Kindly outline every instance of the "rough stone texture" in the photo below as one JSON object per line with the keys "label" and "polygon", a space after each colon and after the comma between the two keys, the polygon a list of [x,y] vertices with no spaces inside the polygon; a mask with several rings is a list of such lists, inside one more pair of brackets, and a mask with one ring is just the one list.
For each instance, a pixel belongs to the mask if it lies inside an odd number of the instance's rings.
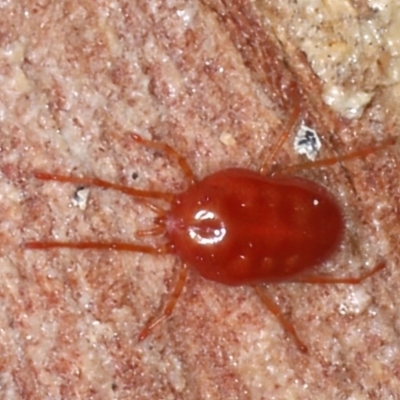
{"label": "rough stone texture", "polygon": [[[136,187],[181,191],[186,185],[177,165],[162,154],[137,146],[128,134],[132,132],[170,144],[185,156],[198,177],[232,165],[259,169],[275,144],[292,110],[300,104],[304,121],[318,131],[324,145],[320,158],[343,154],[398,134],[400,29],[396,1],[242,1],[238,0],[170,1],[67,1],[0,1],[0,350],[0,399],[8,399],[334,399],[400,399],[399,284],[399,151],[397,145],[360,160],[297,172],[330,188],[342,203],[349,231],[339,253],[320,270],[340,276],[356,275],[385,259],[386,270],[356,286],[283,284],[270,287],[310,350],[302,355],[272,315],[264,309],[250,287],[231,288],[204,281],[193,272],[172,317],[139,344],[136,335],[163,302],[174,281],[179,263],[174,257],[94,251],[59,250],[26,251],[25,240],[136,240],[134,231],[151,225],[153,215],[145,204],[114,192],[91,188],[85,210],[73,205],[75,185],[36,181],[31,172],[37,170],[98,177]],[[277,156],[276,165],[285,166],[302,161],[288,140]],[[304,94],[293,97],[293,88]]]}

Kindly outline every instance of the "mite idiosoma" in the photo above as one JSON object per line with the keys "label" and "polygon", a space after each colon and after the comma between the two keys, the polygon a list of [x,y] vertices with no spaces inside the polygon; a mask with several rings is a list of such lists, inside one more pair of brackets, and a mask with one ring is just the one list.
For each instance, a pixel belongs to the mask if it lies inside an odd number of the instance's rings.
{"label": "mite idiosoma", "polygon": [[[158,324],[170,316],[183,290],[189,267],[196,269],[203,278],[229,285],[251,285],[264,305],[272,312],[287,332],[291,334],[299,350],[304,352],[308,349],[299,337],[292,323],[286,318],[272,298],[263,289],[261,285],[272,282],[293,281],[322,284],[329,283],[357,284],[384,268],[385,263],[379,263],[369,271],[357,277],[331,277],[308,274],[336,252],[344,236],[345,224],[339,203],[327,189],[312,181],[289,174],[290,168],[285,169],[285,173],[268,174],[274,156],[297,124],[298,109],[292,116],[273,153],[258,172],[239,168],[224,169],[208,176],[201,180],[197,180],[186,159],[167,144],[143,139],[137,135],[131,135],[137,143],[163,152],[179,164],[188,182],[187,189],[180,193],[176,193],[137,189],[104,181],[96,178],[69,176],[36,171],[34,175],[38,180],[71,183],[80,187],[89,186],[115,190],[130,196],[141,198],[155,213],[154,228],[137,232],[141,236],[165,236],[167,244],[151,246],[128,242],[63,242],[43,240],[25,242],[25,249],[44,250],[54,248],[109,250],[147,253],[156,255],[173,254],[179,258],[182,266],[171,294],[161,313],[151,317],[139,335],[139,340],[144,340]],[[361,158],[395,144],[394,138],[345,155],[305,163],[294,167],[293,170],[330,165],[354,158]],[[170,207],[166,210],[154,203],[155,199],[167,203]]]}

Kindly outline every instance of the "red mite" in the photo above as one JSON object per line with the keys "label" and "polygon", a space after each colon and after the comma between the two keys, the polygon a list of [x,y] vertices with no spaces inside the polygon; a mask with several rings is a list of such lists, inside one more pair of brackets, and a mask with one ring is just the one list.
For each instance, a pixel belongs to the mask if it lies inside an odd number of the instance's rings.
{"label": "red mite", "polygon": [[[150,320],[139,336],[140,340],[144,339],[154,327],[170,315],[184,287],[188,265],[196,269],[203,278],[229,285],[252,285],[266,307],[277,317],[284,328],[291,333],[298,348],[304,352],[308,350],[299,338],[292,324],[284,317],[279,308],[262,288],[262,284],[274,282],[293,281],[316,283],[337,283],[356,284],[385,267],[382,262],[370,271],[358,277],[338,278],[305,274],[331,257],[338,248],[344,235],[345,225],[340,206],[333,196],[323,187],[308,180],[286,175],[265,176],[261,173],[239,168],[226,169],[212,174],[199,181],[195,179],[192,171],[184,158],[168,145],[142,139],[134,134],[133,139],[140,143],[163,151],[177,160],[190,184],[186,191],[178,194],[163,192],[139,190],[103,181],[96,178],[83,178],[38,172],[34,175],[37,179],[72,183],[79,185],[91,185],[107,189],[113,189],[145,200],[155,213],[154,229],[138,231],[139,236],[165,234],[167,245],[151,246],[120,242],[75,242],[71,243],[47,241],[29,242],[24,245],[28,249],[44,249],[57,248],[119,250],[157,254],[171,253],[177,255],[182,263],[182,269],[170,299],[161,315]],[[296,168],[307,168],[311,166],[333,164],[350,158],[363,157],[394,143],[393,138],[379,146],[371,147],[343,156],[305,164]],[[170,208],[166,211],[151,203],[155,198],[169,202]]]}

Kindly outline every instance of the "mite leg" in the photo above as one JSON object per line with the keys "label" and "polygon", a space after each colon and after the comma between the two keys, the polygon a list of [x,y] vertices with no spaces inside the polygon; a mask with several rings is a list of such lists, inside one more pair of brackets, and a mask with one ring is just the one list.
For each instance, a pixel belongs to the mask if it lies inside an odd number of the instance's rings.
{"label": "mite leg", "polygon": [[393,137],[385,140],[380,143],[363,148],[350,153],[329,158],[313,161],[306,162],[278,169],[279,174],[285,174],[292,173],[296,171],[333,165],[345,161],[347,161],[359,158],[360,159],[364,158],[371,154],[381,151],[397,143],[397,138]]}
{"label": "mite leg", "polygon": [[[157,216],[154,221],[156,225],[153,229],[140,230],[135,234],[139,237],[146,236],[154,236],[161,235],[165,230],[165,210],[158,206],[150,202],[150,199],[161,199],[169,201],[173,198],[173,193],[139,190],[115,184],[95,178],[83,178],[71,176],[67,176],[56,174],[50,174],[42,172],[35,172],[34,174],[37,179],[43,180],[56,181],[66,183],[71,183],[79,185],[91,185],[103,188],[116,190],[128,195],[141,198],[141,202],[151,209]],[[123,251],[140,252],[152,254],[157,254],[166,253],[165,248],[161,247],[154,247],[141,245],[132,243],[114,242],[73,242],[69,243],[52,241],[40,241],[36,242],[32,241],[25,243],[24,247],[28,249],[41,249],[60,248],[83,249],[110,249]]]}
{"label": "mite leg", "polygon": [[355,277],[339,277],[319,275],[306,275],[297,277],[293,282],[298,282],[316,284],[358,284],[364,280],[372,276],[380,271],[386,267],[386,263],[382,262],[376,265],[373,269]]}
{"label": "mite leg", "polygon": [[290,88],[289,93],[291,95],[294,106],[293,110],[288,121],[283,130],[283,132],[280,136],[272,151],[260,169],[259,172],[264,175],[271,171],[271,167],[278,153],[292,132],[298,121],[301,109],[301,96],[297,85],[293,84]]}
{"label": "mite leg", "polygon": [[25,249],[40,250],[45,250],[55,248],[62,248],[83,250],[87,250],[91,249],[96,250],[109,250],[144,253],[151,254],[169,254],[170,252],[166,245],[157,246],[153,246],[121,242],[93,242],[89,241],[81,242],[69,242],[47,241],[29,241],[24,244]]}
{"label": "mite leg", "polygon": [[158,315],[153,316],[148,322],[144,328],[140,333],[138,338],[140,342],[145,339],[149,335],[153,329],[165,320],[171,315],[176,304],[182,292],[186,282],[188,271],[187,265],[183,264],[182,268],[179,274],[178,279],[173,290],[170,298],[167,304],[162,312]]}
{"label": "mite leg", "polygon": [[[154,236],[161,235],[165,230],[165,224],[164,220],[165,214],[165,210],[151,203],[147,198],[161,198],[165,200],[174,195],[162,192],[136,190],[136,189],[113,184],[96,178],[83,178],[53,174],[49,174],[41,172],[36,172],[35,175],[38,179],[72,183],[76,184],[93,185],[107,189],[112,189],[120,191],[128,195],[146,197],[140,200],[158,215],[155,221],[156,227],[145,230],[140,230],[136,233],[138,237],[145,236]],[[132,243],[118,242],[94,242],[90,241],[78,242],[45,241],[32,241],[25,243],[24,248],[31,249],[41,250],[53,248],[63,248],[78,249],[115,250],[120,251],[139,252],[151,254],[163,254],[169,252],[166,246],[151,246]]]}
{"label": "mite leg", "polygon": [[170,157],[177,161],[185,176],[191,185],[197,181],[194,174],[186,159],[174,149],[172,147],[165,143],[148,140],[142,138],[138,135],[132,133],[132,138],[138,143],[146,146],[152,148],[163,151],[165,153]]}
{"label": "mite leg", "polygon": [[110,189],[121,192],[130,196],[135,197],[142,198],[161,199],[170,202],[173,198],[173,194],[168,192],[162,192],[150,190],[141,190],[126,186],[112,183],[97,178],[83,177],[69,176],[58,174],[51,174],[43,172],[38,171],[33,173],[36,179],[47,181],[55,181],[65,183],[72,183],[78,185],[90,186],[94,186],[99,187],[105,189]]}
{"label": "mite leg", "polygon": [[287,332],[292,336],[294,340],[296,345],[301,352],[306,353],[308,350],[305,344],[300,340],[294,327],[292,323],[288,320],[286,318],[282,313],[280,308],[273,300],[270,296],[268,296],[264,288],[255,285],[253,286],[256,293],[266,308],[276,317],[283,328]]}

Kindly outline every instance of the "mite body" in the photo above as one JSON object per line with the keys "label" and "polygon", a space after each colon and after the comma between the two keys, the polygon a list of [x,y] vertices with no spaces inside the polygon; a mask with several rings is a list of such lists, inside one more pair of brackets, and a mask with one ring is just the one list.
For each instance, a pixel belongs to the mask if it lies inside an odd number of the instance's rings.
{"label": "mite body", "polygon": [[338,247],[344,233],[344,223],[339,205],[330,193],[322,187],[308,180],[292,177],[265,177],[253,171],[242,169],[227,169],[211,175],[191,186],[184,192],[175,197],[167,217],[166,232],[174,250],[184,262],[195,268],[204,278],[229,285],[235,285],[267,283],[286,280],[325,261]]}

